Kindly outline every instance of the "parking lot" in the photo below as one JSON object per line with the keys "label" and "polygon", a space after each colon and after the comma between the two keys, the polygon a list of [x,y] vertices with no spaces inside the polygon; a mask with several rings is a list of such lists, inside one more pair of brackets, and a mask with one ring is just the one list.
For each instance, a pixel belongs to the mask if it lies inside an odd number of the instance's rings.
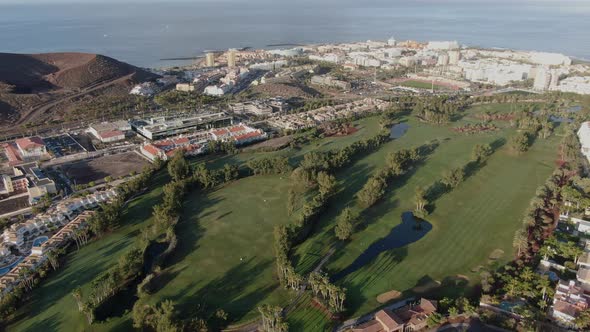
{"label": "parking lot", "polygon": [[88,151],[69,134],[63,134],[61,135],[55,136],[43,139],[49,152],[57,158],[65,156],[79,153]]}

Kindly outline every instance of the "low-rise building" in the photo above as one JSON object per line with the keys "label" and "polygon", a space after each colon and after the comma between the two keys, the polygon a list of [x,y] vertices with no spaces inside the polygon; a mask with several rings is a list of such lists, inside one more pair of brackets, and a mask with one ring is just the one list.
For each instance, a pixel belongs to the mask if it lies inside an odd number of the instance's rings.
{"label": "low-rise building", "polygon": [[47,194],[53,194],[58,192],[54,181],[47,177],[43,171],[38,166],[36,162],[32,162],[30,163],[22,164],[13,168],[16,177],[26,176],[28,182],[28,186],[27,190],[29,195],[29,203],[34,204],[38,202],[41,198]]}
{"label": "low-rise building", "polygon": [[19,153],[23,160],[35,160],[39,159],[47,154],[47,150],[45,144],[41,138],[36,136],[32,136],[34,137],[22,138],[15,140],[16,145]]}
{"label": "low-rise building", "polygon": [[199,134],[199,135],[188,137],[179,137],[145,144],[140,147],[140,152],[153,162],[157,159],[164,160],[168,160],[179,150],[184,151],[185,155],[194,156],[205,152],[206,150],[207,135]]}
{"label": "low-rise building", "polygon": [[134,120],[130,121],[131,127],[142,136],[151,140],[159,140],[168,137],[220,127],[231,125],[233,121],[232,117],[223,112],[216,113],[200,114],[190,116],[168,117],[157,117],[146,119]]}
{"label": "low-rise building", "polygon": [[374,319],[357,326],[352,329],[353,332],[396,332],[417,331],[427,327],[427,318],[437,311],[437,305],[436,301],[421,298],[419,304],[406,306],[394,311],[387,309],[380,310],[375,314]]}
{"label": "low-rise building", "polygon": [[577,132],[578,137],[581,145],[581,151],[584,156],[590,161],[590,121],[589,121],[582,123],[582,124]]}
{"label": "low-rise building", "polygon": [[120,121],[110,122],[106,122],[95,124],[90,125],[88,131],[99,140],[104,143],[108,143],[123,140],[125,139],[125,133],[131,130],[131,125],[126,121],[122,120]]}
{"label": "low-rise building", "polygon": [[581,311],[587,310],[590,306],[590,298],[585,293],[581,283],[574,280],[566,281],[560,280],[556,288],[552,307],[550,312],[553,319],[562,326],[573,326],[574,321]]}
{"label": "low-rise building", "polygon": [[311,83],[314,84],[323,86],[332,87],[344,90],[350,90],[352,85],[348,82],[336,79],[334,77],[326,75],[314,75],[311,79]]}
{"label": "low-rise building", "polygon": [[194,85],[190,83],[179,83],[177,84],[176,85],[176,91],[188,92],[192,92],[195,91],[195,85]]}

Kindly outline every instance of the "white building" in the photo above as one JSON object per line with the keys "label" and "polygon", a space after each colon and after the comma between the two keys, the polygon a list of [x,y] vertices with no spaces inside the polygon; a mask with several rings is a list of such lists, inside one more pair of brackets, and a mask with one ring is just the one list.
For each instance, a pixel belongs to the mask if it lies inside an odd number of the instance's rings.
{"label": "white building", "polygon": [[311,60],[322,61],[340,64],[340,63],[344,62],[345,58],[344,56],[339,54],[333,53],[327,53],[329,54],[319,55],[310,55],[309,58]]}
{"label": "white building", "polygon": [[546,65],[552,65],[556,66],[561,65],[568,66],[572,64],[572,59],[562,54],[557,53],[539,52],[530,52],[530,61],[537,64]]}
{"label": "white building", "polygon": [[134,95],[149,96],[153,95],[157,92],[157,88],[155,84],[150,82],[145,82],[134,86],[130,92],[130,94]]}
{"label": "white building", "polygon": [[461,59],[461,55],[460,51],[456,50],[453,50],[448,52],[449,60],[449,64],[452,65],[457,65],[460,59]]}
{"label": "white building", "polygon": [[449,56],[446,54],[440,54],[437,59],[437,66],[445,66],[449,64]]}
{"label": "white building", "polygon": [[566,281],[560,280],[556,288],[552,307],[551,308],[551,317],[558,323],[563,326],[572,326],[576,318],[580,312],[588,309],[590,303],[590,299],[585,293],[580,283],[574,280]]}
{"label": "white building", "polygon": [[448,50],[457,49],[460,47],[458,42],[456,41],[431,41],[427,44],[426,48],[432,50]]}
{"label": "white building", "polygon": [[577,133],[581,146],[581,151],[584,156],[590,161],[590,121],[589,121],[582,123]]}
{"label": "white building", "polygon": [[551,83],[552,77],[551,70],[550,72],[549,68],[544,67],[542,68],[538,68],[534,80],[533,89],[536,90],[540,91],[544,91],[548,89]]}
{"label": "white building", "polygon": [[558,91],[582,94],[590,94],[590,76],[578,76],[574,77],[569,77],[564,79],[560,81],[558,85],[553,89]]}
{"label": "white building", "polygon": [[387,44],[390,46],[396,46],[397,42],[393,36],[391,37],[387,40]]}
{"label": "white building", "polygon": [[232,86],[233,85],[227,84],[223,84],[219,85],[215,85],[207,86],[204,91],[204,94],[214,96],[221,96],[227,93],[231,90]]}
{"label": "white building", "polygon": [[47,152],[45,144],[41,138],[34,136],[32,137],[22,138],[15,140],[16,145],[20,154],[23,159],[36,159],[43,156],[47,154]]}

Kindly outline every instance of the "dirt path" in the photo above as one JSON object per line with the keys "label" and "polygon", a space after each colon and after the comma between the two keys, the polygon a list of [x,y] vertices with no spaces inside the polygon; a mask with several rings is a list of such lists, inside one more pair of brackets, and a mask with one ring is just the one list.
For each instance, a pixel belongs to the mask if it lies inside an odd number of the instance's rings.
{"label": "dirt path", "polygon": [[45,113],[52,108],[64,102],[72,100],[72,99],[81,97],[87,94],[104,88],[115,84],[124,82],[127,80],[131,79],[134,73],[112,80],[110,80],[94,84],[82,89],[81,91],[73,94],[64,96],[60,98],[38,105],[34,107],[30,110],[24,113],[22,117],[14,124],[17,126],[23,124]]}

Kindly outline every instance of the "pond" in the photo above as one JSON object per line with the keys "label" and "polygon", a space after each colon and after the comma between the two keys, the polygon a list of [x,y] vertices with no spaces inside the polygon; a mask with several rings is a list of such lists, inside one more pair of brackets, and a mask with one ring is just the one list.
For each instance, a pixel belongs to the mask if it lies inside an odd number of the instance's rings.
{"label": "pond", "polygon": [[0,268],[0,276],[1,276],[8,273],[9,271],[22,261],[23,261],[25,257],[21,257],[18,259],[13,263],[9,265],[2,268]]}
{"label": "pond", "polygon": [[42,236],[35,238],[33,241],[33,247],[36,247],[41,245],[47,241],[48,241],[49,238],[46,236]]}
{"label": "pond", "polygon": [[404,212],[401,217],[402,223],[392,228],[389,234],[373,243],[358,257],[347,267],[334,275],[334,280],[340,279],[351,273],[356,271],[372,261],[382,253],[394,249],[404,247],[419,240],[427,234],[432,229],[432,225],[428,222],[423,220],[417,223],[412,212]]}
{"label": "pond", "polygon": [[395,139],[402,137],[410,127],[411,126],[406,123],[400,123],[392,126],[390,130],[390,138]]}

